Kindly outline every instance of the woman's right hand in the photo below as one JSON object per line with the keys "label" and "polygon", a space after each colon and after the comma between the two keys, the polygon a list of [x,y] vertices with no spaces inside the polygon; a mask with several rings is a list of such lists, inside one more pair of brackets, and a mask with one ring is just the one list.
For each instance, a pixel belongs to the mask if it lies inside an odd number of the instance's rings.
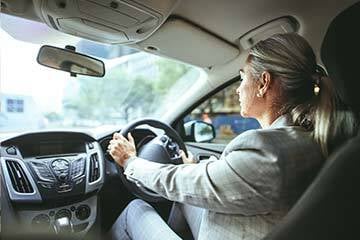
{"label": "woman's right hand", "polygon": [[189,150],[188,153],[188,158],[186,155],[184,151],[182,150],[179,151],[179,152],[184,164],[188,164],[197,163],[194,158],[192,153]]}

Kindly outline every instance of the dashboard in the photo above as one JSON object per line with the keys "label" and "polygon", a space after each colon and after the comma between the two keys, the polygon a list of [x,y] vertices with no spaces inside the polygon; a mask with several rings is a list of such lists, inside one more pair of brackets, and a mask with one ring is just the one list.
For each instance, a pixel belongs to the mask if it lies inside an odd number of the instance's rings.
{"label": "dashboard", "polygon": [[44,231],[54,232],[69,231],[81,235],[85,234],[95,222],[97,213],[97,199],[96,194],[102,186],[104,181],[104,154],[98,141],[88,134],[76,132],[43,132],[26,134],[1,142],[0,148],[1,154],[1,167],[3,187],[8,198],[15,209],[22,226],[33,232],[35,228]]}
{"label": "dashboard", "polygon": [[[78,239],[89,238],[98,239],[100,235],[110,227],[120,212],[133,197],[121,183],[119,175],[119,169],[110,156],[105,153],[113,134],[117,129],[104,131],[92,131],[88,132],[76,131],[52,131],[27,133],[15,136],[7,136],[1,140],[0,146],[1,200],[1,215],[0,230],[2,235],[13,237],[13,235],[19,233],[18,229],[21,228],[20,235],[16,239],[32,236],[36,238],[43,233],[49,235],[71,232],[71,239]],[[152,139],[158,134],[148,128],[136,128],[131,131],[138,149]]]}

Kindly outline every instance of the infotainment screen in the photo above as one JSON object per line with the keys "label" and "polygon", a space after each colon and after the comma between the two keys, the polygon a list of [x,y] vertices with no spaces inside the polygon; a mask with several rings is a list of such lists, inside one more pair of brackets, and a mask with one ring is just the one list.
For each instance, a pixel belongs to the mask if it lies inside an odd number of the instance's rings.
{"label": "infotainment screen", "polygon": [[74,153],[79,153],[84,152],[86,151],[85,146],[85,142],[81,141],[41,141],[35,144],[29,144],[22,146],[20,150],[24,158],[25,157],[43,156],[52,155],[58,155]]}

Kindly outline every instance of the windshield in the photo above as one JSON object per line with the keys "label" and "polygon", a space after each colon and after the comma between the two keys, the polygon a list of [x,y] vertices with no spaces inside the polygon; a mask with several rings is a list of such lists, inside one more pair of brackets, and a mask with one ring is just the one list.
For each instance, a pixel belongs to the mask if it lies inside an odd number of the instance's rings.
{"label": "windshield", "polygon": [[[138,118],[147,117],[161,118],[163,114],[171,109],[171,105],[185,92],[198,81],[204,80],[200,69],[174,61],[122,46],[114,45],[104,45],[56,32],[57,36],[41,39],[42,44],[38,44],[16,40],[16,28],[20,30],[22,35],[45,36],[44,31],[50,31],[45,25],[39,23],[8,16],[2,15],[2,26],[0,30],[1,46],[1,99],[0,132],[13,132],[60,128],[89,128],[109,126],[121,126],[130,121]],[[75,46],[77,51],[99,58],[104,61],[106,69],[106,75],[102,78],[89,77],[85,76],[70,77],[69,73],[59,71],[39,65],[36,61],[37,54],[41,45],[45,44],[62,47],[58,42]],[[26,30],[18,27],[26,25]],[[30,41],[36,42],[37,38]],[[11,31],[11,36],[7,33]],[[51,30],[53,35],[55,31]]]}

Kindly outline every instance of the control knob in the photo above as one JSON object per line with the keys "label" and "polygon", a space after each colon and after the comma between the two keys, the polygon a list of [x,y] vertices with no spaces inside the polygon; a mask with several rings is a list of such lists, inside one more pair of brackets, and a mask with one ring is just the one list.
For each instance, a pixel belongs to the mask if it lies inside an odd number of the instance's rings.
{"label": "control knob", "polygon": [[78,207],[75,213],[76,217],[80,220],[84,220],[88,218],[90,216],[91,212],[90,208],[88,208],[90,207],[86,205],[82,205]]}

